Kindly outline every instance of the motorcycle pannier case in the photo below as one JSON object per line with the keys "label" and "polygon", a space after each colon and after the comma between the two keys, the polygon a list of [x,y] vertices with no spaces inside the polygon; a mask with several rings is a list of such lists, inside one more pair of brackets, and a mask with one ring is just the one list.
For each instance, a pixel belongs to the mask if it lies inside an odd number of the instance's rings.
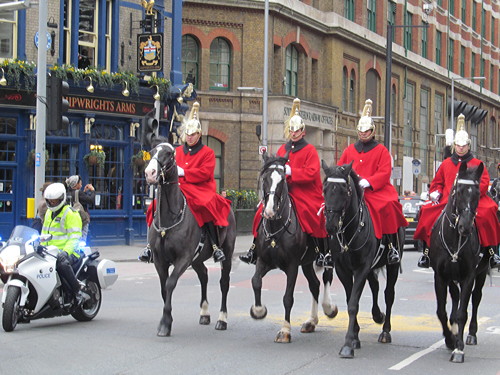
{"label": "motorcycle pannier case", "polygon": [[102,289],[105,289],[109,287],[114,284],[118,277],[118,275],[116,267],[115,262],[105,259],[101,259],[97,267],[97,273],[99,282]]}

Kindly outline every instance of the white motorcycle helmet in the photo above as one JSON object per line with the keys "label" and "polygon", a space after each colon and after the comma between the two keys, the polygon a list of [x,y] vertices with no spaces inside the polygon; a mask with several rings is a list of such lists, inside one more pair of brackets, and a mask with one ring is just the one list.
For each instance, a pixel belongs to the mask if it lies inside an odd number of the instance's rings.
{"label": "white motorcycle helmet", "polygon": [[[66,190],[65,186],[61,183],[51,183],[46,189],[44,193],[44,198],[46,202],[48,209],[54,212],[59,210],[66,202]],[[48,200],[56,200],[59,202],[54,205],[51,205]]]}

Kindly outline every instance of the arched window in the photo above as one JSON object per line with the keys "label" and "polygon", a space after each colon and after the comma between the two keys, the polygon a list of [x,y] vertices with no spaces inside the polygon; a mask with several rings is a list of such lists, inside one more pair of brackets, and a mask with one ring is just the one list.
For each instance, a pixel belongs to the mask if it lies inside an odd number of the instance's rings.
{"label": "arched window", "polygon": [[379,79],[378,74],[375,69],[370,69],[366,75],[366,92],[365,99],[371,99],[373,103],[372,106],[372,116],[377,115],[378,111],[378,100],[377,102],[378,95]]}
{"label": "arched window", "polygon": [[199,51],[199,45],[196,39],[191,35],[184,35],[182,38],[182,55],[181,60],[183,80],[186,83],[192,83],[195,88],[199,88],[198,83]]}
{"label": "arched window", "polygon": [[356,84],[356,74],[354,69],[352,69],[351,72],[349,84],[349,112],[354,113],[356,113],[356,100],[355,96]]}
{"label": "arched window", "polygon": [[298,51],[293,45],[289,45],[286,49],[285,66],[285,81],[284,94],[296,97],[298,90]]}
{"label": "arched window", "polygon": [[216,183],[217,191],[221,191],[220,190],[223,186],[224,181],[223,176],[222,156],[223,150],[223,143],[217,139],[213,137],[209,136],[202,136],[202,142],[213,150],[215,155],[216,163],[214,174],[214,178]]}
{"label": "arched window", "polygon": [[230,73],[231,51],[228,42],[222,38],[217,38],[211,43],[210,50],[210,79],[209,88],[215,90],[228,91],[230,87]]}
{"label": "arched window", "polygon": [[349,81],[347,68],[345,66],[343,69],[342,92],[342,108],[343,112],[348,110],[347,106],[348,96],[348,88],[349,84],[348,83]]}

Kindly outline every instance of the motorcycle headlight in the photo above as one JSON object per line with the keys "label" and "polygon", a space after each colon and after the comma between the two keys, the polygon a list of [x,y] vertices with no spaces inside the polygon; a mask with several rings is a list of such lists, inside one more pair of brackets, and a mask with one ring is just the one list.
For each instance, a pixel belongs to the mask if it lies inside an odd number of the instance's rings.
{"label": "motorcycle headlight", "polygon": [[0,262],[5,272],[10,273],[14,271],[16,267],[15,267],[17,263],[21,257],[20,250],[18,246],[9,246],[0,252]]}

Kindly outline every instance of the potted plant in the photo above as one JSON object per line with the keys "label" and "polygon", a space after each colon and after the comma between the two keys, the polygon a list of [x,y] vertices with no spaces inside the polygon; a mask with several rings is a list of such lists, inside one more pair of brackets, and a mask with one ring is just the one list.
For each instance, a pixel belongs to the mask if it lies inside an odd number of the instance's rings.
{"label": "potted plant", "polygon": [[237,229],[237,233],[242,234],[251,233],[255,211],[259,202],[258,194],[252,190],[236,190],[230,189],[226,190],[227,198],[232,201],[232,208],[235,214]]}
{"label": "potted plant", "polygon": [[91,149],[91,151],[83,157],[84,161],[85,162],[87,166],[91,166],[96,165],[99,167],[103,167],[105,162],[106,156],[104,152],[104,151],[96,149]]}
{"label": "potted plant", "polygon": [[137,153],[132,156],[132,164],[135,165],[140,168],[143,168],[146,164],[151,158],[151,156],[149,152],[143,150],[139,150]]}

